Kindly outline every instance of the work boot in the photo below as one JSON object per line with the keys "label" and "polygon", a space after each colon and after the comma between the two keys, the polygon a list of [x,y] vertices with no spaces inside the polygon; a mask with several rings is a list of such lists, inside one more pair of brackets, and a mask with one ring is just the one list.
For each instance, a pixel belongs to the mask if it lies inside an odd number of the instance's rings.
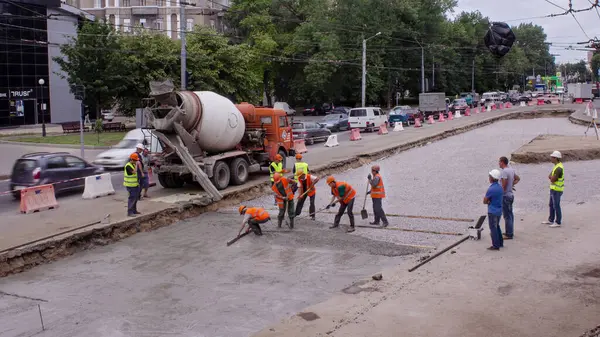
{"label": "work boot", "polygon": [[278,226],[277,224],[278,228],[280,228],[282,227],[282,224],[283,220],[278,219]]}
{"label": "work boot", "polygon": [[375,222],[369,222],[370,225],[378,226],[381,224],[378,222],[373,221]]}
{"label": "work boot", "polygon": [[352,226],[347,229],[347,233],[351,233],[355,231],[355,230],[354,226]]}
{"label": "work boot", "polygon": [[290,218],[289,224],[289,228],[292,229],[294,228],[294,218]]}
{"label": "work boot", "polygon": [[328,228],[333,229],[339,227],[339,224],[335,224],[335,222],[333,225]]}
{"label": "work boot", "polygon": [[314,216],[309,217],[312,219],[310,220],[316,221],[316,217]]}
{"label": "work boot", "polygon": [[383,223],[382,227],[384,228],[388,227],[389,223],[385,222],[387,223]]}

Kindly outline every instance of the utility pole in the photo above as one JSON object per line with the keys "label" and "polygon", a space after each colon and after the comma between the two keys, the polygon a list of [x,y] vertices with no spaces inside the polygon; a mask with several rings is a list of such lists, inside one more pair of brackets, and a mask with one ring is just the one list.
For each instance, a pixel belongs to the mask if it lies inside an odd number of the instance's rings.
{"label": "utility pole", "polygon": [[183,1],[180,1],[180,29],[181,51],[181,90],[186,90],[186,80],[187,68],[186,61],[187,57],[185,33],[186,34],[185,6],[187,3]]}
{"label": "utility pole", "polygon": [[422,93],[426,92],[425,91],[425,79],[424,62],[424,49],[422,45],[421,46],[422,51],[421,66],[421,75],[422,89]]}
{"label": "utility pole", "polygon": [[435,87],[435,59],[433,55],[432,60],[432,89]]}
{"label": "utility pole", "polygon": [[475,57],[472,62],[472,74],[471,78],[472,82],[472,91],[474,94],[475,90],[475,85],[474,81],[475,77]]}
{"label": "utility pole", "polygon": [[371,39],[380,35],[381,35],[381,31],[376,34],[366,39],[363,39],[362,44],[363,44],[362,63],[362,82],[361,95],[361,99],[362,107],[365,107],[366,101],[366,49],[367,41]]}

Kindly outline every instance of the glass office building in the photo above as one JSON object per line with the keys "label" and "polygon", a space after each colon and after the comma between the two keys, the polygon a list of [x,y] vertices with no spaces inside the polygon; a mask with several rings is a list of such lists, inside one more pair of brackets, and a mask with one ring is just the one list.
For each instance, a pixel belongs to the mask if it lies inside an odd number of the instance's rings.
{"label": "glass office building", "polygon": [[68,83],[57,74],[61,70],[51,58],[60,54],[60,44],[68,41],[68,33],[76,35],[76,30],[81,13],[75,8],[54,0],[18,0],[14,1],[0,1],[0,127],[40,124],[43,120],[47,123],[56,123],[79,120],[78,103],[69,91]]}

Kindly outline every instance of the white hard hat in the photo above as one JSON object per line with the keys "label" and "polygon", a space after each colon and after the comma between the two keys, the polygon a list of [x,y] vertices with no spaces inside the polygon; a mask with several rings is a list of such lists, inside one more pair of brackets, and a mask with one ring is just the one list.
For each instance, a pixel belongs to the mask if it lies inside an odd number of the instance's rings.
{"label": "white hard hat", "polygon": [[554,151],[551,155],[551,157],[557,158],[561,159],[559,158],[562,158],[562,156],[560,152],[558,151]]}
{"label": "white hard hat", "polygon": [[136,145],[136,148],[140,149],[144,149],[145,148],[143,144],[139,143]]}
{"label": "white hard hat", "polygon": [[489,174],[493,179],[498,180],[499,180],[501,176],[501,172],[497,169],[494,169],[490,171]]}

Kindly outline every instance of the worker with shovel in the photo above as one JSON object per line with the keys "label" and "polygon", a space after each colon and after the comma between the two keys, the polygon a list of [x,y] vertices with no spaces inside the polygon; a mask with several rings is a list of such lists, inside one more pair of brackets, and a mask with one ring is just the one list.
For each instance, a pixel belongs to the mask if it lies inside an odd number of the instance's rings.
{"label": "worker with shovel", "polygon": [[299,195],[295,215],[297,217],[301,214],[304,203],[307,197],[311,198],[310,199],[309,214],[312,220],[315,220],[315,210],[316,188],[315,186],[319,179],[318,177],[308,174],[304,171],[300,169],[295,172],[298,176]]}
{"label": "worker with shovel", "polygon": [[338,202],[340,203],[340,207],[334,219],[334,224],[329,228],[331,229],[339,227],[339,223],[343,214],[347,211],[350,223],[350,227],[346,232],[355,232],[355,227],[354,216],[352,212],[356,193],[352,186],[345,182],[337,181],[336,182],[334,176],[329,176],[326,181],[330,188],[333,196],[329,204],[326,208],[327,210]]}
{"label": "worker with shovel", "polygon": [[274,184],[272,185],[272,189],[275,194],[276,202],[279,209],[278,220],[278,228],[281,228],[284,217],[287,209],[288,216],[290,220],[289,226],[292,230],[294,226],[295,209],[294,208],[294,195],[291,188],[291,184],[288,178],[284,177],[279,173],[275,173],[273,177],[274,177]]}
{"label": "worker with shovel", "polygon": [[242,226],[238,234],[239,238],[241,234],[247,223],[248,227],[247,232],[253,231],[257,236],[262,236],[262,231],[260,225],[269,221],[270,221],[270,216],[268,212],[263,208],[259,207],[254,207],[248,208],[243,205],[239,207],[239,211],[240,215],[244,215]]}
{"label": "worker with shovel", "polygon": [[373,205],[374,221],[369,224],[374,225],[379,225],[381,220],[383,224],[383,227],[387,227],[389,224],[385,213],[382,207],[382,202],[385,197],[385,190],[382,178],[379,173],[380,169],[380,165],[374,165],[371,169],[371,174],[368,175],[368,180],[371,190],[366,194],[371,195]]}

